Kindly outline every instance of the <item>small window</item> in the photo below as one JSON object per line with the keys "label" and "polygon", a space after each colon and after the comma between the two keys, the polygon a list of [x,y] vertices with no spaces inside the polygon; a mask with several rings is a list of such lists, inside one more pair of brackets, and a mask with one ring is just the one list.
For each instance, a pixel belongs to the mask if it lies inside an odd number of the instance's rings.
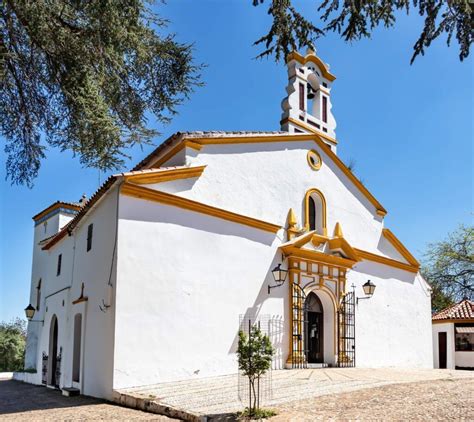
{"label": "small window", "polygon": [[87,239],[87,251],[90,251],[92,246],[93,228],[93,224],[91,224],[88,226]]}
{"label": "small window", "polygon": [[455,339],[455,351],[474,351],[474,326],[464,326],[456,325],[455,330],[456,330]]}
{"label": "small window", "polygon": [[40,279],[37,286],[37,290],[36,305],[36,310],[38,311],[40,310],[41,294],[41,284],[42,280]]}
{"label": "small window", "polygon": [[327,123],[327,97],[323,96],[322,99],[322,118],[323,122]]}
{"label": "small window", "polygon": [[309,230],[311,231],[316,230],[316,207],[314,199],[310,196],[309,199]]}
{"label": "small window", "polygon": [[44,233],[46,234],[47,230],[47,220],[43,225],[44,229]]}
{"label": "small window", "polygon": [[58,277],[61,273],[62,256],[62,254],[60,254],[58,255],[57,268],[57,275]]}
{"label": "small window", "polygon": [[304,111],[305,109],[305,88],[304,84],[300,83],[299,86],[299,107],[301,111]]}

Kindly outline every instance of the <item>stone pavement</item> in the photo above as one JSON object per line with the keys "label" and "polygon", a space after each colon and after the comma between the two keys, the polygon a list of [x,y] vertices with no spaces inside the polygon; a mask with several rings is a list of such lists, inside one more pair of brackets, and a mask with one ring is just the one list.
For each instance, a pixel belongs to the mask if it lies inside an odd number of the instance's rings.
{"label": "stone pavement", "polygon": [[0,420],[4,421],[82,421],[86,420],[127,421],[146,421],[171,422],[176,420],[165,416],[147,413],[137,410],[126,408],[97,399],[82,396],[76,397],[64,397],[59,391],[11,380],[1,379],[0,384]]}
{"label": "stone pavement", "polygon": [[[273,407],[298,400],[307,399],[332,394],[336,394],[395,384],[420,382],[434,380],[441,380],[474,379],[474,372],[466,371],[423,369],[373,369],[351,368],[330,368],[322,369],[278,370],[272,371],[272,394],[261,404],[266,407]],[[129,406],[157,411],[191,420],[204,420],[206,416],[210,419],[220,420],[231,413],[241,410],[247,405],[238,400],[238,378],[236,374],[218,377],[197,379],[192,380],[160,384],[120,390],[115,393],[115,400]],[[171,409],[171,413],[165,412]]]}

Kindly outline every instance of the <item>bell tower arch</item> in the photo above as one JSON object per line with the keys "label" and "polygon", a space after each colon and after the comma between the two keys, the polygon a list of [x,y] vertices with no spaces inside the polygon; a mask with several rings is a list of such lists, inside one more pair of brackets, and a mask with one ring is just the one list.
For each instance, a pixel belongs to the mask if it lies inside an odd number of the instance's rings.
{"label": "bell tower arch", "polygon": [[337,143],[335,131],[336,127],[336,122],[332,112],[331,94],[332,84],[335,79],[334,75],[330,73],[329,66],[320,59],[313,50],[308,50],[307,55],[303,56],[296,52],[291,53],[287,59],[288,76],[287,95],[282,102],[282,110],[281,129],[290,133],[318,133],[329,147],[335,152]]}

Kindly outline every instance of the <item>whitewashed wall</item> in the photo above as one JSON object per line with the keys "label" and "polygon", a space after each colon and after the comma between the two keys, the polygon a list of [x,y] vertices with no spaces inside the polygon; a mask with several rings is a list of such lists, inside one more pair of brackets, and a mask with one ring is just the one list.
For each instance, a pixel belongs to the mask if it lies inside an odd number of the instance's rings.
{"label": "whitewashed wall", "polygon": [[432,333],[433,355],[434,368],[439,368],[439,355],[438,332],[447,332],[447,354],[446,369],[455,369],[456,364],[455,359],[455,340],[454,323],[437,323],[432,325]]}

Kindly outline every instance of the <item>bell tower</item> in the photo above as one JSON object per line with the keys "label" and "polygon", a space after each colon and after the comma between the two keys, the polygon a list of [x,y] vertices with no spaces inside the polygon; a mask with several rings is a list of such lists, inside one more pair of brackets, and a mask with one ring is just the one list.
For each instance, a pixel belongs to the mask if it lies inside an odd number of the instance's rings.
{"label": "bell tower", "polygon": [[305,57],[295,51],[287,57],[288,76],[287,96],[282,102],[282,112],[281,129],[290,133],[317,133],[335,153],[337,143],[335,134],[336,122],[332,113],[331,94],[332,83],[336,78],[329,70],[329,66],[320,59],[313,50],[308,50]]}

